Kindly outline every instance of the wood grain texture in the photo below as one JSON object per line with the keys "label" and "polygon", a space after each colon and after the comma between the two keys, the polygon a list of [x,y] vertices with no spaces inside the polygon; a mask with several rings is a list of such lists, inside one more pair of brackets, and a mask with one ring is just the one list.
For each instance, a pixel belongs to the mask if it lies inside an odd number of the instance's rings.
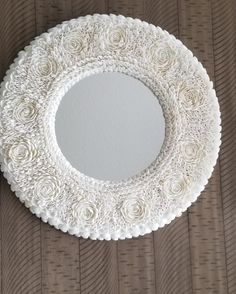
{"label": "wood grain texture", "polygon": [[[220,178],[219,165],[217,166],[211,180],[197,202],[193,204],[189,211],[190,248],[191,252],[193,293],[227,293],[226,267],[224,237]],[[193,1],[182,0],[179,2],[180,16],[180,36],[182,41],[190,48],[203,64],[207,70],[211,79],[214,79],[214,59],[213,52],[212,29],[211,7],[210,2],[205,0]]]}
{"label": "wood grain texture", "polygon": [[[188,217],[186,212],[181,217],[177,219],[170,225],[154,233],[154,246],[156,290],[157,293],[188,293],[192,293],[191,266],[189,241],[188,222]],[[178,1],[168,0],[159,0],[157,1],[152,1],[150,6],[148,1],[145,6],[145,15],[147,20],[152,22],[152,23],[160,26],[176,36],[179,37],[179,26]]]}
{"label": "wood grain texture", "polygon": [[81,276],[81,293],[86,294],[94,293],[101,294],[109,294],[111,293],[118,294],[118,277],[117,254],[117,243],[115,242],[85,240],[81,239],[80,242],[80,254]]}
{"label": "wood grain texture", "polygon": [[154,257],[153,238],[153,234],[149,234],[146,236],[118,242],[118,259],[119,281],[119,293],[129,294],[130,293],[137,294],[146,293],[148,294],[155,293],[156,286],[155,283],[155,268]]}
{"label": "wood grain texture", "polygon": [[236,162],[235,158],[236,150],[236,134],[234,128],[236,125],[236,118],[235,114],[236,108],[236,90],[235,86],[236,76],[236,70],[235,66],[236,62],[236,46],[235,33],[236,25],[235,21],[236,13],[236,5],[235,1],[211,1],[212,9],[212,19],[213,41],[215,85],[220,104],[222,115],[222,143],[220,155],[221,187],[221,192],[223,211],[223,216],[225,232],[226,265],[227,271],[227,277],[228,293],[236,293],[236,213],[236,188],[235,184],[236,168]]}
{"label": "wood grain texture", "polygon": [[40,231],[40,220],[35,218],[20,202],[10,190],[6,180],[2,180],[1,183],[1,228],[2,242],[1,246],[2,252],[2,293],[11,294],[26,293],[24,294],[38,293],[41,289],[41,257],[40,242],[41,238]]}
{"label": "wood grain texture", "polygon": [[[11,294],[26,293],[24,294],[39,293],[41,290],[41,255],[40,242],[41,238],[40,231],[40,220],[36,219],[20,202],[11,191],[5,179],[1,178],[0,194],[1,196],[1,250],[2,257],[1,262],[1,276],[2,280],[1,287],[1,293],[7,294]],[[1,61],[0,66],[1,69],[0,74],[2,79],[5,72],[15,57],[18,51],[24,48],[36,34],[35,27],[35,7],[33,1],[27,0],[21,2],[12,0],[8,1],[0,1],[1,14],[0,29],[0,39],[1,43],[0,50]]]}
{"label": "wood grain texture", "polygon": [[47,294],[51,293],[88,294],[230,294],[236,293],[236,175],[236,115],[235,85],[236,79],[236,4],[235,0],[76,0],[0,0],[0,78],[2,79],[6,71],[18,52],[37,35],[65,20],[83,15],[97,13],[116,13],[139,18],[160,26],[181,39],[188,46],[204,65],[214,83],[219,98],[222,115],[222,144],[219,161],[212,177],[205,190],[195,204],[179,218],[157,232],[138,238],[114,242],[83,240],[63,233],[43,223],[30,213],[19,201],[11,191],[5,179],[1,175],[0,182],[0,294]]}
{"label": "wood grain texture", "polygon": [[42,224],[41,229],[41,241],[42,250],[41,254],[42,276],[42,285],[43,293],[47,294],[68,293],[80,293],[80,253],[79,240],[70,235],[61,233],[61,232],[56,230],[52,230],[47,224]]}

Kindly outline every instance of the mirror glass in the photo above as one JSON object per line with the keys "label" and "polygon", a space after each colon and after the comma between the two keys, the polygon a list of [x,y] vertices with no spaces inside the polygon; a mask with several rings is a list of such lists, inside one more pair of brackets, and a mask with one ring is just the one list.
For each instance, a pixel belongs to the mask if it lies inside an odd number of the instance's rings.
{"label": "mirror glass", "polygon": [[141,81],[127,75],[119,73],[112,72],[92,75],[83,79],[77,83],[66,93],[62,99],[56,114],[55,125],[56,136],[58,144],[63,154],[73,167],[88,176],[102,180],[109,180],[116,181],[128,178],[137,174],[149,166],[157,157],[163,143],[165,134],[165,123],[162,110],[157,98]]}

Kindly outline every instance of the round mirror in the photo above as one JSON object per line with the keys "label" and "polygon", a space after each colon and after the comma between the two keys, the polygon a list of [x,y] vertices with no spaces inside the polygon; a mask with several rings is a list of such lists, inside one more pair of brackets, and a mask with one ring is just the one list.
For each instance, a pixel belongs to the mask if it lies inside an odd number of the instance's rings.
{"label": "round mirror", "polygon": [[56,115],[55,127],[58,144],[62,152],[71,165],[81,172],[91,177],[103,180],[122,180],[137,174],[149,166],[157,157],[163,143],[165,134],[165,124],[162,110],[157,98],[143,83],[136,79],[124,74],[112,72],[106,73],[95,74],[85,78],[74,85],[66,94],[62,99]]}

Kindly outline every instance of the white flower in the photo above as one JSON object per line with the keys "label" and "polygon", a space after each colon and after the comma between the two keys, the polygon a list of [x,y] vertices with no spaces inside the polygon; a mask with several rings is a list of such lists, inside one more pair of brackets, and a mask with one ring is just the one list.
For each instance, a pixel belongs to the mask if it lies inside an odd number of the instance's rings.
{"label": "white flower", "polygon": [[165,72],[171,68],[176,62],[176,54],[174,50],[167,44],[162,42],[163,41],[158,42],[157,40],[157,42],[150,46],[147,50],[147,56],[152,65],[160,71]]}
{"label": "white flower", "polygon": [[125,200],[124,200],[121,206],[121,213],[124,219],[128,222],[135,222],[143,219],[148,216],[150,212],[149,209],[148,205],[144,200],[139,197],[131,197]]}
{"label": "white flower", "polygon": [[84,34],[79,31],[73,31],[71,32],[63,38],[63,46],[65,51],[73,55],[79,55],[82,51],[86,50],[88,46],[88,42],[87,38]]}
{"label": "white flower", "polygon": [[60,193],[61,185],[60,181],[56,176],[52,175],[41,175],[37,180],[34,186],[34,195],[36,199],[41,205],[47,203],[45,202],[50,202],[57,198]]}
{"label": "white flower", "polygon": [[56,61],[52,57],[46,56],[45,57],[41,57],[35,60],[34,59],[34,63],[32,67],[32,72],[35,76],[45,78],[49,77],[56,74],[58,70],[58,65]]}
{"label": "white flower", "polygon": [[189,180],[184,176],[180,174],[175,174],[170,177],[166,176],[168,177],[164,180],[163,187],[163,192],[166,197],[172,199],[182,196],[188,191],[189,184]]}
{"label": "white flower", "polygon": [[17,121],[24,124],[29,124],[35,121],[36,118],[38,113],[37,109],[36,104],[34,101],[30,102],[22,101],[14,108],[13,112],[13,116],[15,119]]}
{"label": "white flower", "polygon": [[188,110],[192,110],[196,109],[201,106],[204,102],[204,96],[203,92],[195,87],[188,85],[182,84],[180,87],[179,91],[178,98],[184,109]]}
{"label": "white flower", "polygon": [[75,202],[72,206],[72,215],[75,221],[82,220],[80,221],[86,222],[90,222],[94,221],[97,217],[98,215],[98,211],[96,205],[91,202],[85,199],[79,199],[79,200]]}
{"label": "white flower", "polygon": [[182,153],[185,160],[190,163],[195,163],[199,162],[201,155],[202,150],[201,146],[197,141],[189,140],[185,142],[184,142],[181,147]]}
{"label": "white flower", "polygon": [[124,28],[117,26],[118,27],[108,29],[106,33],[105,34],[104,44],[106,48],[112,51],[121,50],[128,48],[129,42],[129,37],[126,30]]}
{"label": "white flower", "polygon": [[38,153],[38,152],[35,146],[32,142],[28,140],[23,138],[20,138],[16,140],[11,144],[10,145],[7,151],[7,155],[8,161],[14,164],[23,164],[23,165],[31,162],[37,157]]}

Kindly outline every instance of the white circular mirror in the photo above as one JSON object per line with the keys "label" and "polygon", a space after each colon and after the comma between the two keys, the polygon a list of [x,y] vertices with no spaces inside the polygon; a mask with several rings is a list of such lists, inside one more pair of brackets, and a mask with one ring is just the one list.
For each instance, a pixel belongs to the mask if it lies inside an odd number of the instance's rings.
{"label": "white circular mirror", "polygon": [[65,95],[62,99],[56,115],[55,126],[56,135],[58,144],[62,152],[71,165],[81,172],[91,177],[103,180],[120,180],[128,178],[137,174],[149,166],[155,160],[158,155],[164,140],[165,132],[165,123],[161,107],[156,96],[141,82],[134,78],[124,74],[113,72],[96,74],[92,75],[83,79],[74,85]]}
{"label": "white circular mirror", "polygon": [[210,177],[217,159],[220,143],[220,113],[217,97],[205,69],[185,46],[166,31],[140,20],[113,15],[96,15],[73,19],[55,27],[38,37],[20,53],[4,79],[0,91],[0,155],[1,169],[17,196],[36,215],[62,231],[84,238],[114,240],[135,237],[148,233],[171,222],[176,216],[180,216],[197,198]]}

